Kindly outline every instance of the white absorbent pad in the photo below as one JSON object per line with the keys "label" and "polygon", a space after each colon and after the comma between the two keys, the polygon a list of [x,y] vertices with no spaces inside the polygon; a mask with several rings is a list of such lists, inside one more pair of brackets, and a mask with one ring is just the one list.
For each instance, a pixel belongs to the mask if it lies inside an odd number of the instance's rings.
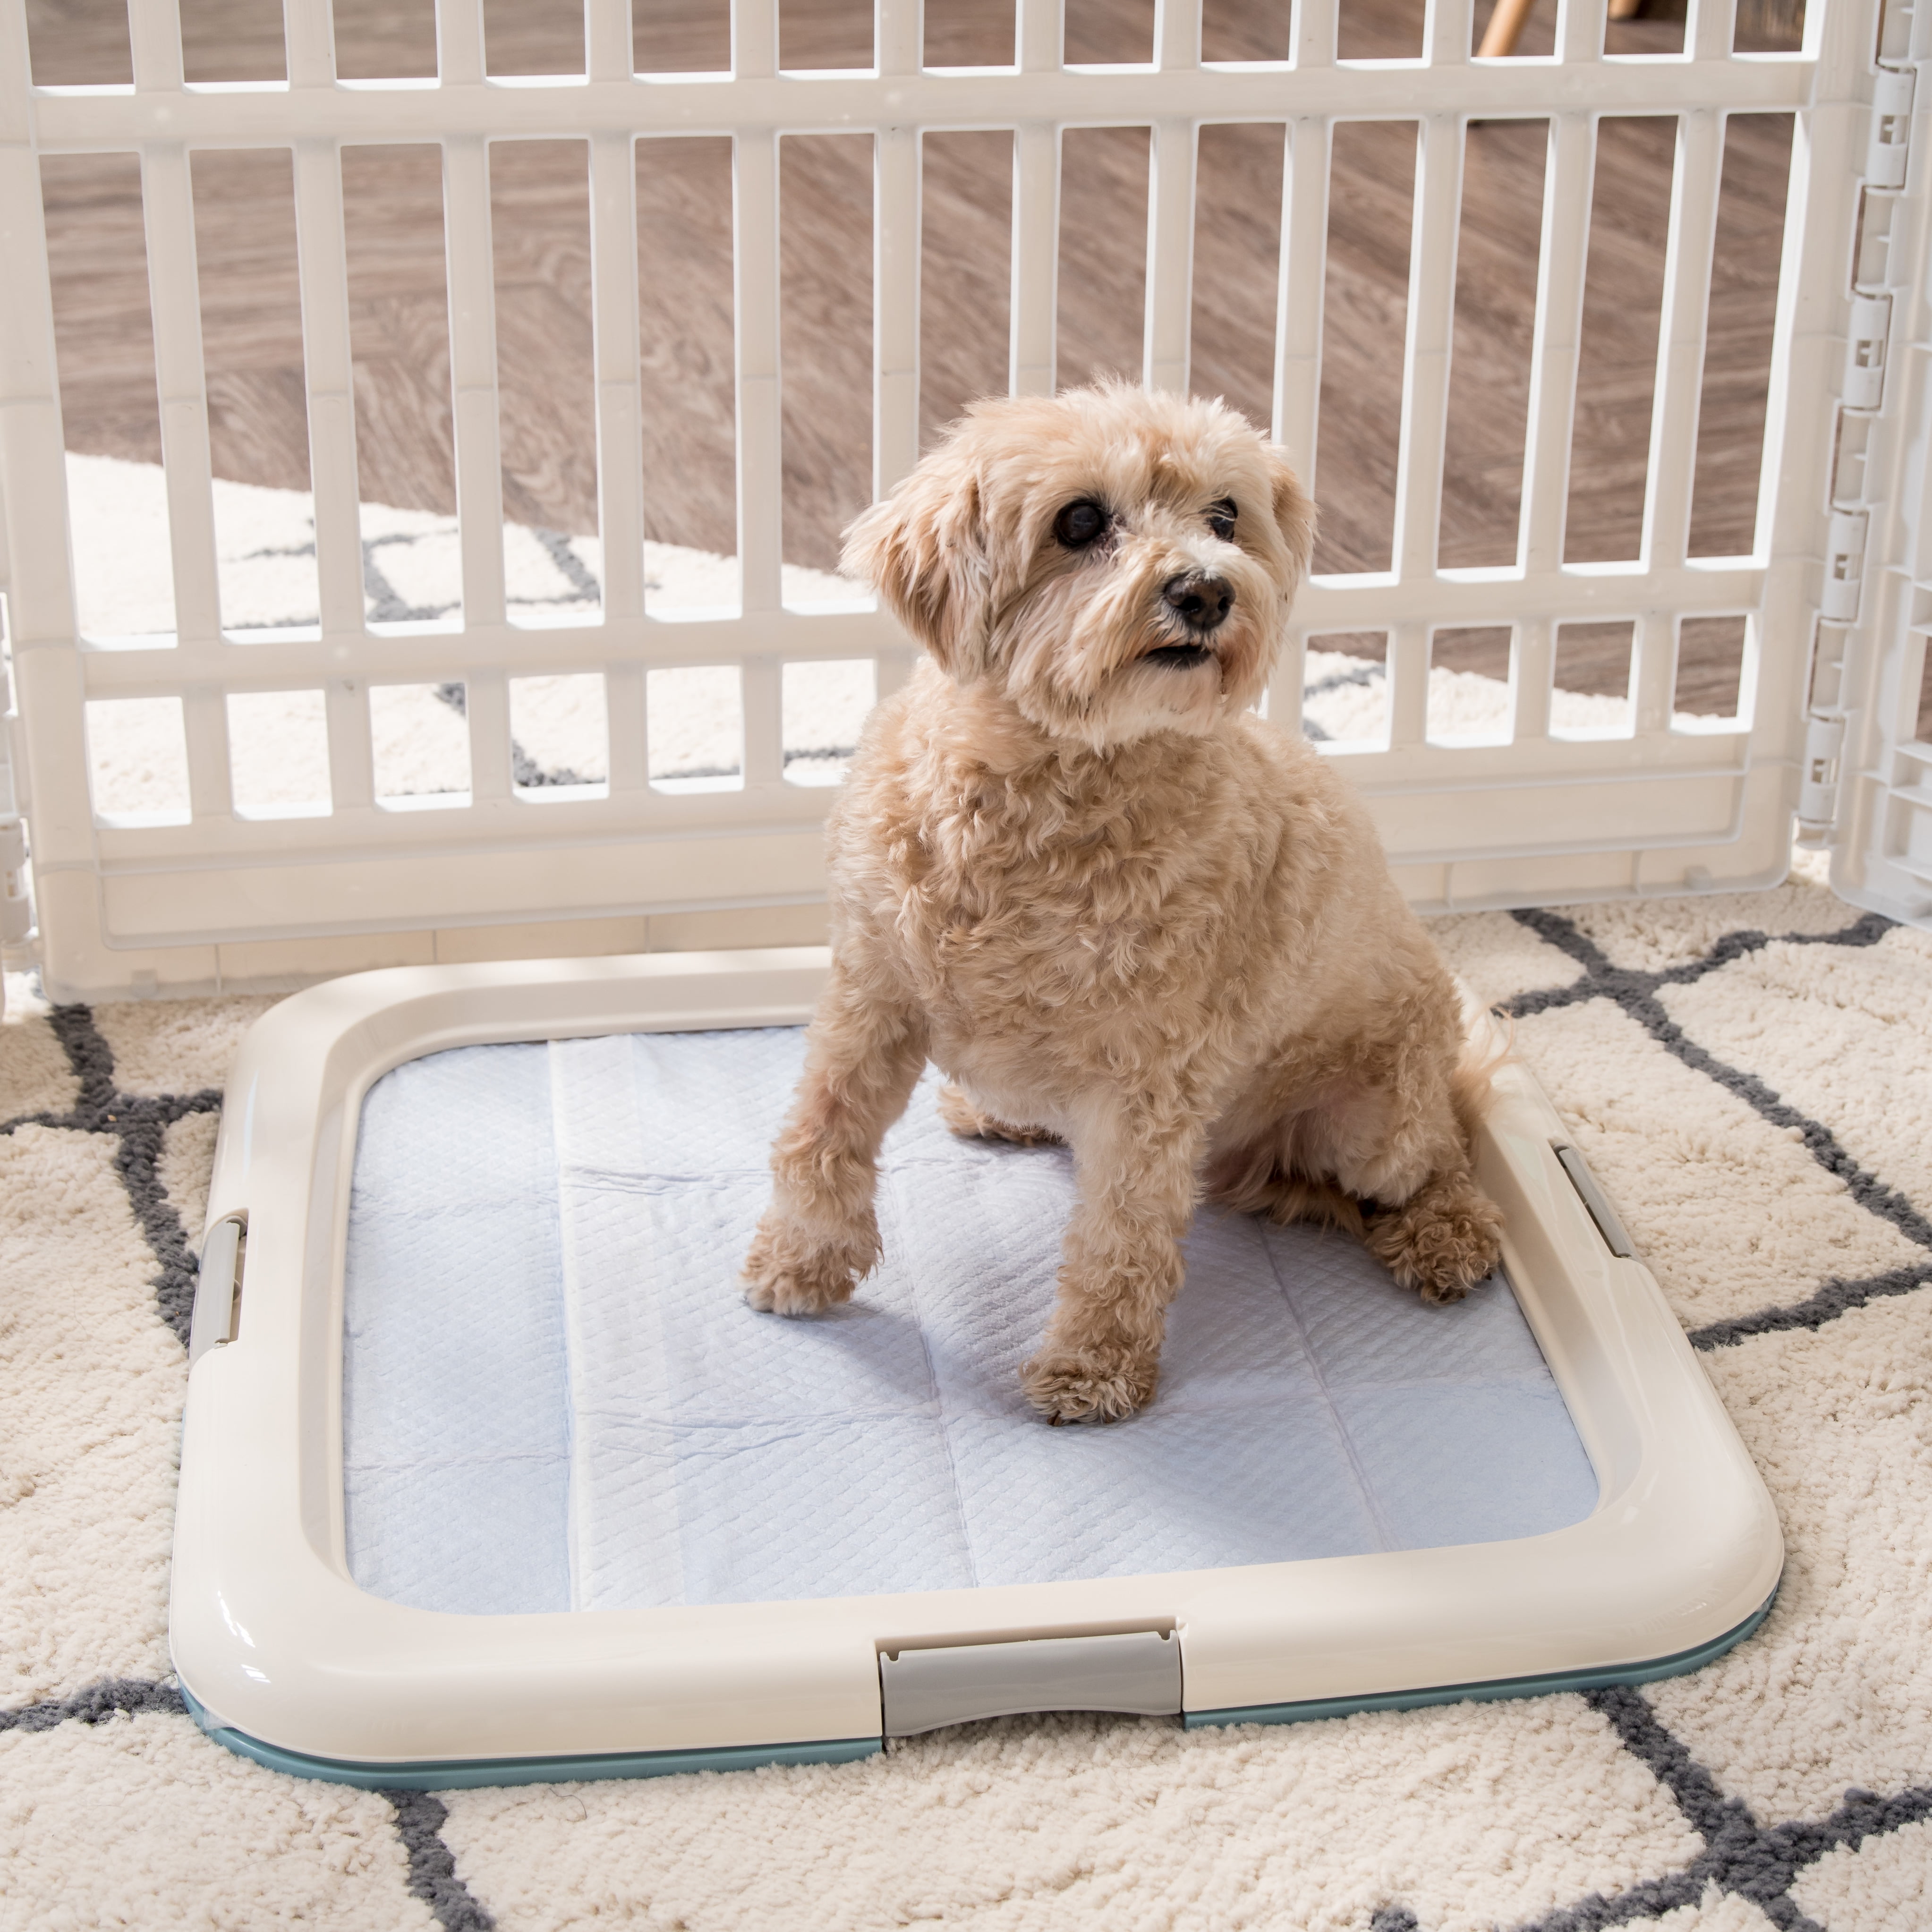
{"label": "white absorbent pad", "polygon": [[362,1111],[348,1234],[344,1339],[344,1472],[348,1561],[362,1588],[425,1609],[489,1613],[769,1600],[1110,1576],[1518,1538],[1574,1522],[1594,1507],[1595,1478],[1508,1283],[1494,1278],[1452,1308],[1427,1307],[1345,1236],[1204,1209],[1186,1242],[1186,1282],[1171,1312],[1156,1402],[1111,1426],[1047,1427],[1020,1396],[1018,1374],[1046,1327],[1074,1184],[1066,1151],[957,1140],[938,1121],[931,1072],[886,1142],[878,1198],[884,1258],[847,1306],[810,1320],[756,1314],[742,1303],[737,1272],[770,1187],[766,1160],[802,1066],[802,1034],[790,1028],[465,1048],[405,1064],[374,1087]]}

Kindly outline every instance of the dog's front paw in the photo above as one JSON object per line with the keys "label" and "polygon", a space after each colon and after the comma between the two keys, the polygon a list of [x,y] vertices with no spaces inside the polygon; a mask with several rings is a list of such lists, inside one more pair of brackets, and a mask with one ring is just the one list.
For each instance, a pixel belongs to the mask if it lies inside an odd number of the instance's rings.
{"label": "dog's front paw", "polygon": [[742,1273],[746,1301],[754,1310],[786,1316],[814,1315],[848,1300],[872,1257],[849,1246],[809,1243],[785,1226],[771,1226],[769,1220],[759,1228]]}
{"label": "dog's front paw", "polygon": [[1501,1213],[1467,1180],[1430,1184],[1400,1208],[1376,1217],[1369,1225],[1366,1245],[1402,1286],[1415,1290],[1426,1302],[1441,1305],[1456,1302],[1492,1271],[1500,1257]]}
{"label": "dog's front paw", "polygon": [[1158,1358],[1115,1343],[1077,1350],[1048,1345],[1022,1372],[1022,1388],[1029,1402],[1053,1424],[1090,1421],[1108,1422],[1122,1419],[1153,1400],[1157,1378]]}

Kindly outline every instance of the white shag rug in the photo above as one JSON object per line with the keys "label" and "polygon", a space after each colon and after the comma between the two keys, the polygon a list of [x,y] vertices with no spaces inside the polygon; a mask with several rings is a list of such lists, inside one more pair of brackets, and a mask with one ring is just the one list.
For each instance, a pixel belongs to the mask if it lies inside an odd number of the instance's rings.
{"label": "white shag rug", "polygon": [[0,1042],[0,1928],[303,1928],[459,1932],[628,1925],[670,1932],[837,1932],[924,1922],[1040,1932],[1441,1932],[1654,1924],[1670,1932],[1925,1932],[1932,1909],[1932,937],[1852,912],[1803,875],[1768,893],[1440,921],[1443,950],[1481,994],[1516,1013],[1517,1047],[1561,1107],[1662,1282],[1777,1498],[1790,1553],[1781,1595],[1760,1633],[1702,1672],[1646,1688],[1190,1734],[1165,1721],[1061,1716],[970,1726],[909,1742],[857,1766],[391,1797],[287,1778],[232,1756],[197,1732],[170,1678],[164,1612],[186,1312],[224,1070],[260,1000],[46,1010],[16,986]]}

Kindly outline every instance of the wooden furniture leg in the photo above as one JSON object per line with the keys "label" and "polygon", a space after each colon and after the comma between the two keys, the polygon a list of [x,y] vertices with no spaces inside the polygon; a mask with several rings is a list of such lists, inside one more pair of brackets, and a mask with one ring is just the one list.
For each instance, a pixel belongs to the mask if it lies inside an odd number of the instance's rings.
{"label": "wooden furniture leg", "polygon": [[1534,0],[1497,0],[1477,53],[1479,58],[1502,58],[1511,56]]}

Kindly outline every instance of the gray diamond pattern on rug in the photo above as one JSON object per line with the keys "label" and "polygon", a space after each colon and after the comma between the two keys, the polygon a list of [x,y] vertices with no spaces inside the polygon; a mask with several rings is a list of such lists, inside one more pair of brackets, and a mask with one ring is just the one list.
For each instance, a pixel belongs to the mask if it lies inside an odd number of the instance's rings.
{"label": "gray diamond pattern on rug", "polygon": [[1932,938],[1838,904],[1808,872],[1771,893],[1443,920],[1433,929],[1455,969],[1502,1010],[1658,1275],[1778,1502],[1790,1555],[1778,1606],[1756,1637],[1694,1676],[1632,1690],[1190,1734],[1160,1721],[1063,1716],[972,1726],[907,1742],[867,1763],[622,1783],[384,1796],[290,1779],[230,1756],[195,1730],[167,1669],[165,1583],[184,1337],[221,1078],[259,999],[54,1009],[15,998],[0,1044],[0,1925],[394,1928],[882,1928],[924,1920],[985,1928],[1293,1928],[1293,1932],[1566,1932],[1637,1924],[1682,1932],[1922,1932],[1932,1924]]}

